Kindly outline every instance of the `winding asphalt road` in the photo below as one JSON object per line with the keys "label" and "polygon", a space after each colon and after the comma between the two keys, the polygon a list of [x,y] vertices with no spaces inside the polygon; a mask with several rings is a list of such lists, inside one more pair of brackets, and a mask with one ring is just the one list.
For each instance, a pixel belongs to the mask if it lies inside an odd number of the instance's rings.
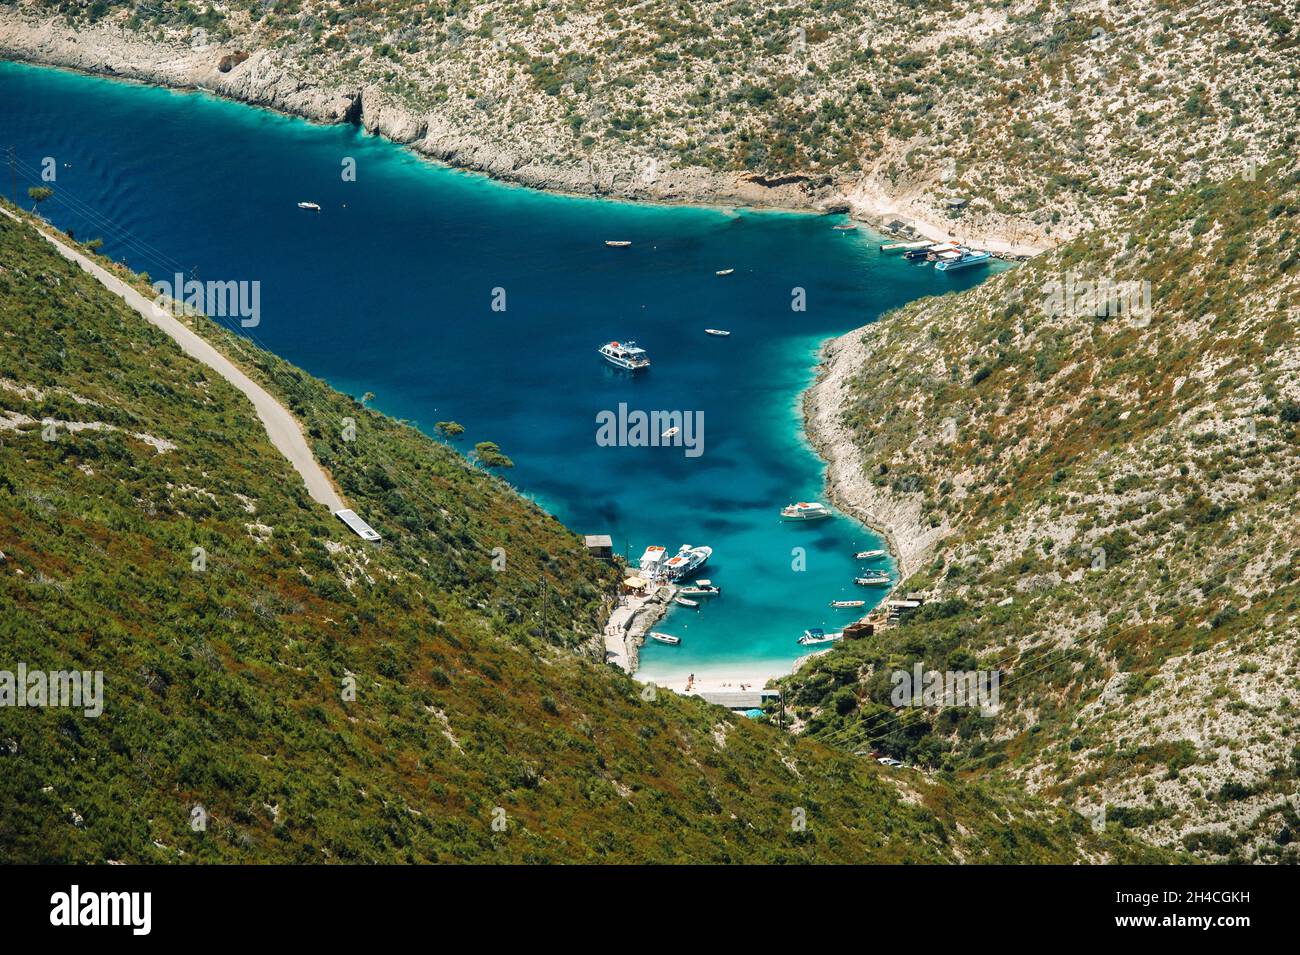
{"label": "winding asphalt road", "polygon": [[[139,292],[104,269],[87,256],[42,231],[37,230],[64,258],[77,263],[147,320],[171,337],[186,354],[210,367],[241,392],[252,402],[271,442],[299,473],[312,499],[334,511],[346,508],[345,504],[311,452],[299,422],[288,410],[207,341]],[[21,219],[4,209],[0,209],[9,218],[21,223]]]}

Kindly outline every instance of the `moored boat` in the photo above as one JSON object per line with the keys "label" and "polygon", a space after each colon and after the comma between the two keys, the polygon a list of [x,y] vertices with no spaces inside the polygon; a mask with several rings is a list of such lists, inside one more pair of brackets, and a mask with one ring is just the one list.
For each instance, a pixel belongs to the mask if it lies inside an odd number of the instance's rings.
{"label": "moored boat", "polygon": [[648,368],[651,364],[644,349],[638,347],[634,341],[621,342],[617,341],[611,341],[600,347],[598,351],[606,360],[617,367],[634,372]]}
{"label": "moored boat", "polygon": [[720,588],[714,585],[708,580],[700,579],[693,584],[680,589],[678,594],[692,598],[712,597],[720,595]]}
{"label": "moored boat", "polygon": [[813,502],[799,502],[787,506],[781,510],[781,516],[783,520],[792,521],[806,521],[823,519],[832,516],[831,512],[824,504]]}
{"label": "moored boat", "polygon": [[676,646],[681,643],[681,639],[675,636],[659,632],[651,632],[647,635],[652,639],[663,644]]}
{"label": "moored boat", "polygon": [[707,546],[696,547],[685,543],[677,553],[664,564],[664,575],[670,580],[676,580],[681,579],[693,573],[702,567],[712,555],[712,548]]}
{"label": "moored boat", "polygon": [[834,231],[851,231],[856,229],[857,225],[854,223],[849,223],[845,224],[840,224],[833,227]]}
{"label": "moored boat", "polygon": [[854,583],[859,586],[888,586],[891,582],[890,577],[885,573],[880,575],[872,575],[855,577]]}
{"label": "moored boat", "polygon": [[831,607],[836,608],[858,608],[864,606],[865,600],[836,600],[831,602]]}
{"label": "moored boat", "polygon": [[988,263],[992,258],[991,252],[983,250],[971,250],[964,247],[958,250],[960,254],[956,259],[950,256],[936,262],[935,269],[941,271],[949,271]]}
{"label": "moored boat", "polygon": [[694,609],[698,608],[700,605],[698,601],[679,595],[674,599],[674,603],[686,607]]}
{"label": "moored boat", "polygon": [[854,554],[854,558],[858,560],[873,560],[885,556],[887,552],[882,549],[875,549],[873,550],[861,551]]}

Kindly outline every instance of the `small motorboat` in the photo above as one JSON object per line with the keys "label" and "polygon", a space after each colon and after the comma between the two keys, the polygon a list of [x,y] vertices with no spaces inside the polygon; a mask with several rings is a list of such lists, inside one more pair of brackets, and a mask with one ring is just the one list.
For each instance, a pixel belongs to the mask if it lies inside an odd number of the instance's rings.
{"label": "small motorboat", "polygon": [[864,606],[865,600],[836,600],[831,602],[831,607],[836,608],[858,608]]}
{"label": "small motorboat", "polygon": [[680,638],[667,634],[659,632],[651,632],[647,635],[652,639],[663,644],[675,646],[681,643]]}
{"label": "small motorboat", "polygon": [[674,603],[688,608],[697,609],[700,605],[698,601],[679,595],[674,599]]}
{"label": "small motorboat", "polygon": [[708,328],[705,329],[706,334],[722,337],[727,337],[732,333],[727,330]]}
{"label": "small motorboat", "polygon": [[854,558],[858,560],[874,560],[885,556],[887,552],[882,549],[875,549],[855,553]]}
{"label": "small motorboat", "polygon": [[810,628],[796,641],[800,645],[811,645],[831,642],[842,639],[843,633],[841,632],[829,634],[825,633],[823,629],[819,628]]}
{"label": "small motorboat", "polygon": [[859,586],[887,586],[891,583],[890,576],[884,574],[880,575],[873,575],[854,578],[854,583]]}
{"label": "small motorboat", "polygon": [[308,210],[320,212],[321,210],[321,206],[314,202],[304,201],[297,203],[298,208]]}
{"label": "small motorboat", "polygon": [[628,240],[605,240],[605,245],[609,247],[627,247],[631,246],[632,242]]}
{"label": "small motorboat", "polygon": [[708,580],[701,579],[697,581],[692,585],[684,587],[679,590],[679,594],[687,597],[694,598],[710,597],[720,595],[720,588],[714,585]]}
{"label": "small motorboat", "polygon": [[840,224],[833,227],[834,231],[851,231],[856,229],[857,225],[853,223],[846,224]]}
{"label": "small motorboat", "polygon": [[714,273],[718,276],[726,276],[734,273],[734,268],[727,268],[729,269],[719,270]]}
{"label": "small motorboat", "polygon": [[783,520],[792,521],[807,521],[828,518],[832,516],[831,511],[822,504],[813,502],[799,502],[787,506],[781,510],[781,516]]}
{"label": "small motorboat", "polygon": [[679,427],[674,426],[669,428],[661,434],[661,439],[669,439],[681,432]]}

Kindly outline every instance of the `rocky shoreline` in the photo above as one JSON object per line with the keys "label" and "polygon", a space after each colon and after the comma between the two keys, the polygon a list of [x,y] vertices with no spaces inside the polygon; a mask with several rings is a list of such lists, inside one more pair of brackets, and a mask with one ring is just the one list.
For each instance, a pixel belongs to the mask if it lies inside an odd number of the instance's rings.
{"label": "rocky shoreline", "polygon": [[841,394],[849,389],[852,380],[871,360],[871,339],[879,333],[879,325],[869,325],[823,343],[815,382],[803,395],[803,416],[805,432],[811,445],[826,464],[826,493],[833,504],[882,536],[897,563],[900,583],[926,563],[949,528],[931,526],[922,519],[920,502],[907,500],[872,482],[866,462],[849,429],[843,425]]}
{"label": "rocky shoreline", "polygon": [[[792,173],[775,177],[745,172],[719,172],[699,167],[674,168],[639,157],[590,158],[577,162],[554,162],[538,157],[542,147],[489,141],[436,112],[414,113],[379,86],[350,88],[304,77],[303,67],[281,48],[246,50],[235,44],[193,49],[180,41],[148,40],[104,22],[74,28],[58,18],[38,19],[10,11],[0,13],[0,58],[184,90],[197,90],[322,124],[350,123],[407,147],[424,158],[514,184],[558,194],[671,204],[737,207],[819,213],[845,213],[888,234],[917,235],[942,240],[953,238],[953,223],[916,201],[886,194],[864,182],[849,183],[829,174]],[[977,230],[967,236],[996,255],[1022,259],[1047,247],[1036,239],[1027,242]]]}

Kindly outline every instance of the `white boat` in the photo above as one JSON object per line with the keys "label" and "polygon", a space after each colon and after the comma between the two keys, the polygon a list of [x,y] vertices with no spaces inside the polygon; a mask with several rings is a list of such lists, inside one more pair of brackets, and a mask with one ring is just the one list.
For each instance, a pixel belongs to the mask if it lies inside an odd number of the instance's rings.
{"label": "white boat", "polygon": [[712,547],[705,546],[695,547],[685,543],[675,555],[664,564],[664,574],[670,580],[678,580],[696,571],[704,565],[712,554]]}
{"label": "white boat", "polygon": [[709,328],[705,329],[706,334],[723,337],[729,336],[731,332],[727,330]]}
{"label": "white boat", "polygon": [[632,242],[628,240],[605,240],[605,245],[611,247],[627,247],[631,246]]}
{"label": "white boat", "polygon": [[682,642],[678,637],[659,632],[651,632],[647,635],[655,641],[669,645],[678,645]]}
{"label": "white boat", "polygon": [[699,602],[680,595],[674,599],[674,603],[686,607],[694,609],[698,608],[700,606]]}
{"label": "white boat", "polygon": [[680,428],[675,426],[669,428],[661,434],[661,439],[669,439],[671,438],[680,432]]}
{"label": "white boat", "polygon": [[665,547],[659,545],[649,545],[639,560],[639,566],[642,576],[652,580],[660,576],[667,556]]}
{"label": "white boat", "polygon": [[834,231],[851,231],[856,229],[857,225],[853,223],[846,224],[840,224],[833,227]]}
{"label": "white boat", "polygon": [[710,580],[700,579],[692,585],[684,587],[679,590],[679,594],[685,596],[693,598],[711,597],[720,595],[720,588],[713,585]]}
{"label": "white boat", "polygon": [[861,586],[888,586],[891,581],[888,575],[870,575],[872,576],[857,577],[853,580],[855,584]]}
{"label": "white boat", "polygon": [[827,634],[820,628],[810,628],[796,641],[800,645],[812,645],[830,642],[840,640],[843,636],[842,632]]}
{"label": "white boat", "polygon": [[650,367],[650,362],[644,349],[638,347],[634,341],[625,342],[611,341],[600,347],[599,352],[607,361],[619,368],[635,372]]}
{"label": "white boat", "polygon": [[822,504],[814,502],[799,502],[787,506],[781,510],[781,516],[783,520],[794,521],[804,521],[824,519],[832,516],[831,511]]}
{"label": "white boat", "polygon": [[854,558],[858,560],[873,560],[885,556],[887,552],[882,549],[874,549],[855,553]]}
{"label": "white boat", "polygon": [[303,201],[297,203],[298,208],[306,210],[321,211],[321,206],[314,202]]}
{"label": "white boat", "polygon": [[719,270],[714,273],[718,276],[725,276],[734,273],[734,268],[727,268],[729,269]]}
{"label": "white boat", "polygon": [[991,252],[981,250],[973,250],[963,247],[958,250],[959,254],[955,257],[948,255],[942,255],[935,265],[936,270],[943,271],[949,271],[989,263],[992,258]]}
{"label": "white boat", "polygon": [[836,608],[856,608],[864,606],[865,602],[864,600],[836,600],[831,602],[831,607]]}

